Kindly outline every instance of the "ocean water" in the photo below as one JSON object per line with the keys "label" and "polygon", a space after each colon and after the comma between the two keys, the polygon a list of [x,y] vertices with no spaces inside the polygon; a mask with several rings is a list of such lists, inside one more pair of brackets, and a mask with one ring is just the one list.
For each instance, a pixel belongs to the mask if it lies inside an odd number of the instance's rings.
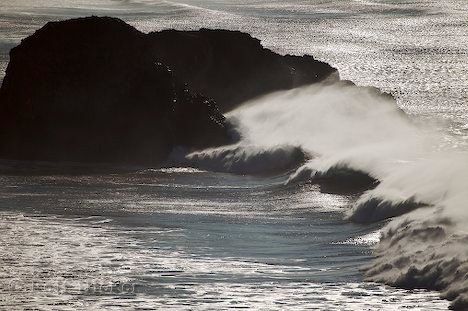
{"label": "ocean water", "polygon": [[5,176],[0,179],[3,186],[0,203],[1,242],[0,291],[0,305],[3,310],[115,310],[192,309],[213,310],[246,308],[264,310],[280,309],[355,310],[398,310],[404,308],[419,310],[445,310],[448,304],[433,293],[400,290],[373,283],[363,283],[359,268],[372,258],[371,248],[379,239],[379,225],[363,226],[343,221],[342,213],[351,198],[333,195],[320,194],[309,186],[284,188],[281,177],[268,179],[184,169],[164,170],[150,170],[129,174],[86,176]]}
{"label": "ocean water", "polygon": [[[371,275],[372,282],[365,282],[362,267],[376,265],[375,253],[382,254],[379,241],[389,226],[399,227],[395,222],[376,221],[359,224],[346,220],[351,215],[357,215],[373,197],[396,202],[413,198],[441,207],[444,216],[460,219],[455,228],[446,228],[451,235],[462,235],[466,217],[464,210],[467,163],[468,117],[466,113],[468,94],[468,4],[465,0],[439,1],[157,1],[153,0],[127,1],[36,1],[15,0],[0,4],[0,75],[8,63],[8,50],[48,21],[88,15],[110,15],[119,17],[145,32],[168,28],[197,29],[201,27],[234,29],[248,32],[261,39],[264,45],[280,53],[309,54],[338,68],[342,77],[358,84],[376,86],[394,94],[398,104],[411,118],[402,118],[394,102],[383,102],[364,92],[330,88],[319,91],[313,87],[275,94],[254,101],[228,114],[229,118],[241,120],[243,139],[239,145],[187,155],[193,168],[148,169],[136,168],[130,171],[88,174],[60,174],[55,171],[30,174],[5,174],[0,176],[0,310],[142,310],[163,309],[212,310],[246,308],[262,310],[286,309],[339,310],[446,310],[450,304],[433,291],[397,289],[380,283],[395,283],[394,274]],[[381,185],[363,197],[322,193],[318,187],[302,180],[318,170],[325,170],[338,163],[362,170],[381,180]],[[318,156],[296,170],[272,176],[253,176],[241,173],[243,168],[258,163],[253,160],[266,153],[273,154],[271,165],[280,160],[274,153],[280,147],[288,150],[288,143]],[[410,214],[415,224],[428,227],[426,220],[435,217]],[[431,253],[417,244],[422,267]],[[463,247],[462,252],[446,252],[466,263]],[[383,253],[390,262],[396,254],[391,246],[390,253]],[[401,241],[416,239],[402,231]],[[408,249],[404,258],[413,258]]]}

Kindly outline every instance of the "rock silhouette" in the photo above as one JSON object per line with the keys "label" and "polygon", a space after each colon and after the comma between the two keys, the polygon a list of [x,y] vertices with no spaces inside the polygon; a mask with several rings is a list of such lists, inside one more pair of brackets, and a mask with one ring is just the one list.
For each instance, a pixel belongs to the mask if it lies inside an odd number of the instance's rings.
{"label": "rock silhouette", "polygon": [[230,143],[229,126],[218,108],[219,104],[224,112],[250,98],[275,90],[289,88],[322,80],[336,70],[331,67],[310,57],[281,56],[263,48],[258,40],[244,33],[218,30],[205,30],[185,32],[172,31],[144,34],[119,19],[107,17],[88,17],[48,23],[10,51],[10,60],[0,92],[0,157],[12,159],[32,160],[161,164],[176,145],[196,149]]}
{"label": "rock silhouette", "polygon": [[260,40],[253,38],[248,34],[236,31],[202,29],[198,31],[184,31],[168,30],[148,34],[153,54],[160,60],[171,68],[179,76],[200,92],[215,99],[222,112],[228,111],[247,100],[273,91],[290,89],[304,85],[321,81],[338,71],[328,64],[315,60],[310,56],[282,56],[262,47]]}

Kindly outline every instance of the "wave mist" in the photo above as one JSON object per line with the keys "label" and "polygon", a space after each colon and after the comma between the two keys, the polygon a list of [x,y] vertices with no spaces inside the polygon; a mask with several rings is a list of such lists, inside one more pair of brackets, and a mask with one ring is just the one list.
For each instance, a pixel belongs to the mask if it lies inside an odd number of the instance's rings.
{"label": "wave mist", "polygon": [[[192,165],[214,170],[238,173],[261,173],[293,170],[285,183],[313,182],[331,174],[336,182],[344,175],[329,173],[344,170],[368,176],[370,184],[346,214],[351,221],[364,223],[383,221],[390,219],[383,228],[381,241],[376,250],[377,258],[366,270],[367,279],[407,288],[427,288],[441,291],[443,296],[453,301],[452,306],[459,309],[468,308],[468,284],[466,277],[468,269],[466,244],[468,236],[464,229],[468,221],[468,211],[465,207],[468,201],[468,157],[465,151],[444,147],[451,137],[432,129],[431,124],[420,124],[408,117],[396,104],[393,98],[373,88],[362,88],[343,83],[315,85],[271,94],[248,102],[227,115],[231,123],[235,124],[241,136],[239,142],[233,145],[199,151],[187,155],[184,160]],[[347,182],[355,183],[357,178],[350,178]]]}

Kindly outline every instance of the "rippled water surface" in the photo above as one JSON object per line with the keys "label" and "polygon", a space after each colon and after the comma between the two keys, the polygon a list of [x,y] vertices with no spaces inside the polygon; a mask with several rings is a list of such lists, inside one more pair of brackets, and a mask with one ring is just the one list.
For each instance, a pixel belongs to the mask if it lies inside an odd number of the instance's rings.
{"label": "rippled water surface", "polygon": [[336,310],[371,310],[409,308],[424,310],[440,310],[446,308],[446,302],[438,300],[437,294],[398,290],[374,284],[362,283],[359,268],[370,259],[372,246],[379,240],[378,227],[356,225],[343,221],[342,212],[351,198],[318,193],[308,185],[291,189],[280,188],[282,179],[251,178],[195,171],[162,170],[136,174],[70,177],[63,176],[1,177],[0,222],[1,226],[0,245],[0,306],[7,309],[37,308],[47,310],[129,309],[194,309],[252,308],[268,310],[281,308]]}
{"label": "rippled water surface", "polygon": [[[346,310],[445,310],[449,304],[433,293],[401,290],[370,283],[363,283],[360,268],[372,260],[372,248],[379,239],[379,225],[356,225],[343,220],[343,213],[356,198],[319,193],[312,185],[283,186],[287,176],[269,177],[250,177],[206,172],[188,169],[169,169],[101,175],[74,175],[0,176],[0,309],[78,310],[223,309],[227,308]],[[455,148],[464,147],[467,138],[468,118],[466,112],[468,84],[468,3],[464,0],[438,1],[223,1],[219,0],[169,1],[144,0],[136,1],[85,0],[73,1],[44,0],[38,1],[15,0],[0,3],[0,75],[3,76],[8,60],[8,50],[47,21],[94,14],[118,16],[145,32],[167,28],[196,29],[203,27],[237,29],[249,32],[261,39],[264,45],[281,53],[310,54],[337,67],[342,77],[361,85],[377,86],[396,94],[399,106],[416,118],[433,122],[450,133],[448,144]]]}

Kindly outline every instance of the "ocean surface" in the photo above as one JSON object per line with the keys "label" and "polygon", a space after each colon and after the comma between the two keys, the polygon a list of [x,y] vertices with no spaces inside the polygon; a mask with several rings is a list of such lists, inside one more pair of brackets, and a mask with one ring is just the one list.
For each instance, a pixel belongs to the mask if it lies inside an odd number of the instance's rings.
{"label": "ocean surface", "polygon": [[[363,267],[375,265],[374,251],[387,225],[385,219],[360,224],[347,220],[351,213],[356,215],[369,199],[379,197],[395,202],[413,199],[441,206],[439,212],[458,221],[450,236],[464,234],[468,218],[464,209],[468,167],[468,2],[464,0],[436,1],[354,1],[346,0],[324,1],[226,1],[86,0],[70,1],[48,0],[0,2],[0,78],[6,69],[9,49],[49,21],[89,15],[109,15],[119,17],[144,32],[173,28],[179,29],[224,28],[245,31],[262,40],[263,45],[281,54],[309,54],[336,67],[342,77],[363,86],[375,86],[392,93],[398,102],[381,102],[367,94],[332,87],[318,90],[312,87],[274,94],[251,102],[229,113],[228,118],[240,120],[243,139],[237,146],[185,155],[196,168],[178,167],[162,169],[137,167],[89,174],[63,173],[46,163],[36,163],[26,172],[0,174],[0,310],[213,310],[236,309],[274,310],[448,310],[449,302],[440,298],[438,293],[424,290],[405,290],[380,284],[395,283],[390,275],[373,277],[378,283],[364,281]],[[304,173],[327,169],[338,163],[361,170],[383,182],[366,196],[328,194],[303,179]],[[267,153],[270,169],[286,155],[290,144],[318,156],[296,170],[272,175],[243,175],[246,167],[259,164],[258,159]],[[426,214],[410,216],[427,228]],[[462,253],[447,253],[466,262],[466,249]],[[426,249],[418,247],[423,267]],[[1,162],[0,168],[24,164]],[[410,117],[401,117],[398,106]]]}

